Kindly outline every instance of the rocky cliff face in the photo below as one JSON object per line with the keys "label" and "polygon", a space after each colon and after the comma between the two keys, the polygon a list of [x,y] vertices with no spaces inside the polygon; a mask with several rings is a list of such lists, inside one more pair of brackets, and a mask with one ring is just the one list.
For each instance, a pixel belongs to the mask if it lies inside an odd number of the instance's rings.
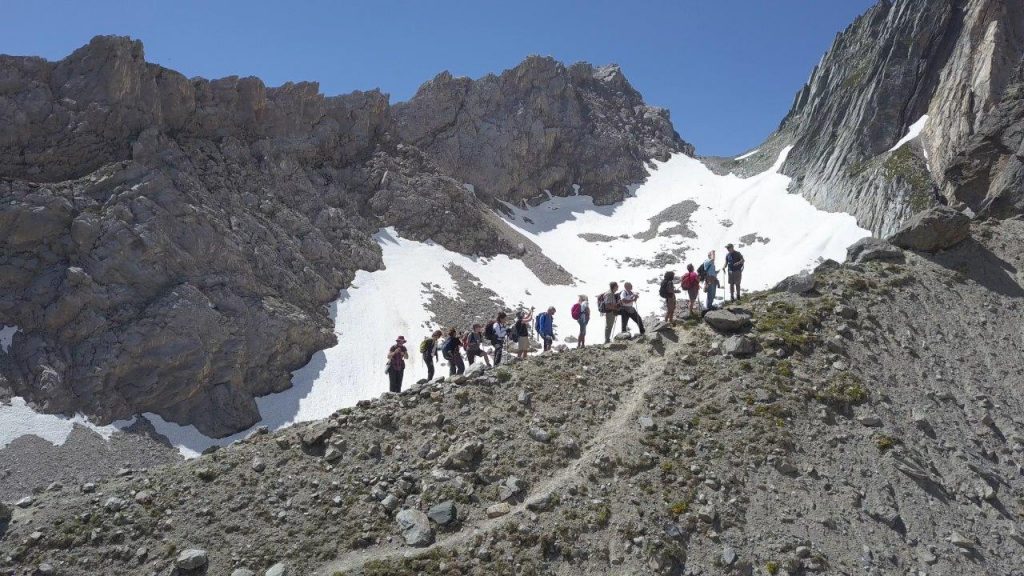
{"label": "rocky cliff face", "polygon": [[480,196],[519,202],[544,197],[544,190],[562,196],[574,193],[573,184],[602,204],[622,200],[629,186],[646,178],[645,163],[652,158],[666,160],[671,153],[680,151],[693,155],[693,147],[681,140],[672,127],[667,110],[646,106],[640,94],[632,88],[617,65],[596,68],[582,62],[568,68],[550,58],[530,57],[516,68],[476,80],[457,78],[446,72],[423,85],[411,101],[394,106],[397,131],[403,140],[422,148],[443,170],[474,186]]}
{"label": "rocky cliff face", "polygon": [[[947,173],[957,157],[969,147],[986,157],[976,162],[996,166],[1002,157],[1013,156],[1002,147],[990,154],[978,149],[987,132],[990,143],[1006,130],[1011,146],[1021,123],[1007,102],[1015,99],[1014,77],[1024,58],[1024,6],[1016,0],[882,0],[839,35],[796,98],[793,107],[777,131],[762,148],[761,156],[777,153],[785,144],[794,146],[783,171],[795,178],[794,188],[822,208],[853,213],[864,226],[883,236],[892,232],[913,213],[942,202],[963,202],[976,211],[986,210],[990,184],[996,187],[1006,176],[972,177],[975,191],[962,198],[957,191],[963,168]],[[895,149],[893,148],[924,115],[929,117],[920,137]]]}
{"label": "rocky cliff face", "polygon": [[[335,340],[326,306],[360,269],[375,270],[382,262],[369,234],[388,224],[410,238],[431,239],[454,250],[489,255],[504,252],[534,263],[542,259],[463,184],[472,173],[448,172],[436,155],[399,140],[408,111],[394,114],[386,96],[376,91],[325,98],[313,82],[269,88],[256,78],[192,79],[145,61],[140,42],[101,36],[60,62],[3,56],[0,64],[0,323],[21,327],[6,358],[0,387],[52,412],[82,411],[106,421],[148,411],[219,437],[247,427],[260,419],[253,397],[288,388],[292,371]],[[495,164],[509,166],[506,173],[485,172],[472,179],[505,200],[541,182],[529,179],[515,150],[531,149],[530,158],[545,166],[572,164],[584,149],[598,162],[618,167],[601,181],[609,187],[643,179],[645,161],[667,153],[676,140],[665,115],[656,115],[661,132],[650,132],[645,113],[636,116],[639,96],[615,73],[603,92],[554,91],[546,101],[552,110],[527,122],[508,117],[503,125],[514,134],[490,151]],[[625,148],[579,141],[605,124],[597,113],[614,115],[617,130],[639,134]],[[545,133],[545,122],[557,128],[559,146],[533,151],[532,129]],[[522,84],[543,86],[550,78],[526,65],[516,74]],[[523,94],[509,94],[494,115],[533,105]],[[438,116],[445,99],[408,102],[406,108]],[[549,267],[545,277],[552,282],[569,280]],[[492,178],[503,186],[487,187]]]}

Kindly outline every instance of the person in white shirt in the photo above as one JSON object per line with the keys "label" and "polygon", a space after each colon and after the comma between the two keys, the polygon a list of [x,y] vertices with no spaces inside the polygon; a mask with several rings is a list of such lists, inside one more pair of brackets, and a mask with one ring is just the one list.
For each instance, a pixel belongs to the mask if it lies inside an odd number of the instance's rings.
{"label": "person in white shirt", "polygon": [[507,330],[505,324],[507,316],[505,312],[500,312],[497,316],[496,320],[493,324],[493,330],[495,338],[493,342],[494,348],[494,366],[497,367],[501,362],[504,345],[507,335]]}
{"label": "person in white shirt", "polygon": [[620,294],[620,313],[622,320],[622,332],[628,331],[628,324],[629,320],[633,320],[637,325],[642,336],[645,332],[644,325],[640,316],[635,307],[639,295],[633,291],[633,286],[629,281],[624,284],[624,289]]}

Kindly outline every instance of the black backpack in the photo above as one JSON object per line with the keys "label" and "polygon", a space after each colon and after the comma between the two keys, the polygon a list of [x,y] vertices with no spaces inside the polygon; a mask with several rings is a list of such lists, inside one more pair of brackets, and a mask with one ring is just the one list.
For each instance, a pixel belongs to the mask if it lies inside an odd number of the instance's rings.
{"label": "black backpack", "polygon": [[492,343],[492,345],[497,343],[497,336],[495,332],[494,327],[495,322],[489,322],[486,326],[484,331],[484,335],[486,339]]}
{"label": "black backpack", "polygon": [[674,283],[672,278],[667,278],[662,281],[659,294],[663,298],[670,298],[674,293]]}
{"label": "black backpack", "polygon": [[706,265],[702,264],[698,269],[698,278],[700,282],[705,282],[707,276],[707,272]]}

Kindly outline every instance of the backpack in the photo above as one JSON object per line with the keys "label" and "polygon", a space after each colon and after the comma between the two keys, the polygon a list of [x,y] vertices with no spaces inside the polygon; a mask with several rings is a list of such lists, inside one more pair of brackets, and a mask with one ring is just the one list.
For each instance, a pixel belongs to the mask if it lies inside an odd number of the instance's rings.
{"label": "backpack", "polygon": [[428,354],[429,348],[432,338],[428,338],[423,340],[419,346],[419,352],[422,354]]}
{"label": "backpack", "polygon": [[571,311],[571,316],[573,320],[579,320],[582,311],[580,303],[577,302],[572,306]]}
{"label": "backpack", "polygon": [[700,282],[706,281],[707,274],[706,265],[702,264],[698,269],[698,278]]}
{"label": "backpack", "polygon": [[519,336],[518,331],[519,333],[520,323],[517,319],[512,326],[508,328],[506,333],[508,339],[514,341],[518,340]]}
{"label": "backpack", "polygon": [[603,314],[608,312],[607,307],[605,301],[605,293],[601,294],[597,296],[598,311]]}
{"label": "backpack", "polygon": [[470,341],[470,333],[465,333],[462,340],[462,345],[464,349],[469,349]]}
{"label": "backpack", "polygon": [[682,288],[688,290],[694,287],[695,283],[694,278],[690,273],[686,273],[688,274],[684,275],[681,284]]}
{"label": "backpack", "polygon": [[484,335],[487,340],[493,344],[497,343],[497,336],[495,332],[494,327],[495,322],[489,322],[486,326],[484,331]]}
{"label": "backpack", "polygon": [[673,282],[673,278],[667,278],[662,281],[659,294],[663,298],[671,298],[674,293]]}

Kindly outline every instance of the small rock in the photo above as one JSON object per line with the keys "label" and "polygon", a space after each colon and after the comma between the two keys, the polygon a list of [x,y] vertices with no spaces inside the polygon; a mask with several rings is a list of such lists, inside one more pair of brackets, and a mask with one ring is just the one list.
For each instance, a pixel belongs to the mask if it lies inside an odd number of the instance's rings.
{"label": "small rock", "polygon": [[953,545],[963,549],[969,550],[975,548],[975,543],[957,531],[953,531],[948,539]]}
{"label": "small rock", "polygon": [[724,565],[729,566],[733,565],[737,559],[737,555],[734,549],[730,546],[724,546],[721,558]]}
{"label": "small rock", "polygon": [[872,414],[868,414],[857,417],[857,421],[864,426],[869,427],[880,427],[882,424],[882,420],[876,415]]}
{"label": "small rock", "polygon": [[513,476],[512,476],[505,479],[499,487],[499,493],[498,491],[499,500],[504,501],[508,500],[520,495],[525,490],[526,486],[525,482],[518,478]]}
{"label": "small rock", "polygon": [[14,505],[20,508],[27,508],[31,507],[34,503],[34,499],[30,496],[25,496],[17,501]]}
{"label": "small rock", "polygon": [[152,503],[154,498],[153,493],[147,490],[142,490],[137,493],[134,498],[137,503],[143,505],[148,505]]}
{"label": "small rock", "polygon": [[708,504],[703,506],[698,509],[698,518],[702,521],[709,524],[714,522],[717,517],[717,510],[713,504]]}
{"label": "small rock", "polygon": [[208,563],[208,556],[206,550],[196,549],[186,549],[179,554],[175,561],[175,566],[181,570],[195,570],[206,567]]}
{"label": "small rock", "polygon": [[120,511],[124,508],[126,503],[123,499],[115,497],[109,497],[104,504],[104,508],[109,511],[114,512]]}
{"label": "small rock", "polygon": [[287,576],[288,572],[288,567],[286,563],[280,562],[282,563],[277,563],[272,566],[265,572],[265,576]]}
{"label": "small rock", "polygon": [[653,431],[657,429],[657,427],[653,419],[649,416],[641,416],[638,420],[641,430],[646,431]]}
{"label": "small rock", "polygon": [[262,473],[266,469],[266,465],[264,461],[260,458],[256,458],[252,461],[251,466],[252,470],[258,473]]}
{"label": "small rock", "polygon": [[811,552],[811,548],[807,546],[797,546],[795,550],[796,556],[799,558],[806,558],[810,556]]}
{"label": "small rock", "polygon": [[495,518],[500,517],[506,515],[511,512],[511,507],[506,503],[502,502],[488,507],[486,511],[488,518]]}
{"label": "small rock", "polygon": [[335,462],[343,457],[343,452],[336,447],[332,445],[327,448],[324,454],[324,460],[328,462]]}
{"label": "small rock", "polygon": [[458,447],[446,457],[442,465],[446,468],[450,469],[468,471],[476,464],[483,451],[483,444],[477,441],[472,441],[463,444]]}
{"label": "small rock", "polygon": [[392,511],[396,509],[400,503],[398,498],[393,494],[389,494],[381,500],[381,504],[386,510]]}
{"label": "small rock", "polygon": [[255,572],[251,570],[244,568],[238,568],[231,572],[231,576],[256,576]]}
{"label": "small rock", "polygon": [[737,357],[749,356],[755,353],[756,349],[756,341],[746,336],[733,335],[727,338],[721,343],[720,348],[721,353],[725,355]]}
{"label": "small rock", "polygon": [[36,573],[39,576],[51,576],[57,573],[54,568],[51,564],[46,563],[42,563],[37,566]]}
{"label": "small rock", "polygon": [[84,493],[94,493],[96,489],[95,483],[86,483],[81,486],[81,491]]}
{"label": "small rock", "polygon": [[543,443],[548,443],[551,439],[551,434],[545,430],[541,428],[537,427],[531,427],[528,433],[531,438],[536,441]]}
{"label": "small rock", "polygon": [[524,406],[531,406],[531,394],[525,391],[520,391],[517,397],[517,402]]}

